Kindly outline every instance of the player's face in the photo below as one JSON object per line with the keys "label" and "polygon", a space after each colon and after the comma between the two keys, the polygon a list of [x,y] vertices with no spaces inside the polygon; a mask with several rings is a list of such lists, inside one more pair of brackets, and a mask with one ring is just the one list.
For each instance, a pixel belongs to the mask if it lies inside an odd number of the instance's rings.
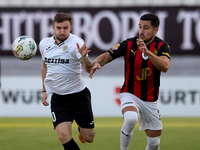
{"label": "player's face", "polygon": [[139,38],[143,39],[146,44],[148,44],[152,42],[153,41],[158,30],[158,28],[156,28],[152,26],[151,27],[151,23],[150,21],[146,21],[140,20],[139,25]]}
{"label": "player's face", "polygon": [[55,22],[53,26],[53,27],[55,34],[55,39],[57,43],[60,43],[68,38],[72,28],[72,26],[69,21],[65,21],[60,23]]}

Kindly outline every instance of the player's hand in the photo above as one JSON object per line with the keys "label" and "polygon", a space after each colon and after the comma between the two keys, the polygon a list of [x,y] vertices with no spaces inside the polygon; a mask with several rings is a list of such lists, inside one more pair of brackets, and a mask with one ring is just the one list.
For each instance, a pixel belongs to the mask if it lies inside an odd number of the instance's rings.
{"label": "player's hand", "polygon": [[145,54],[146,54],[146,53],[148,50],[145,43],[144,42],[141,38],[138,38],[136,43],[137,43],[139,50]]}
{"label": "player's hand", "polygon": [[79,47],[79,44],[77,43],[76,42],[79,53],[83,56],[81,57],[85,57],[91,50],[89,50],[90,48],[86,46],[85,42],[82,47]]}
{"label": "player's hand", "polygon": [[42,103],[44,106],[48,106],[49,104],[46,100],[48,96],[47,92],[43,92],[42,95]]}
{"label": "player's hand", "polygon": [[89,78],[92,78],[93,74],[95,73],[96,69],[100,69],[101,67],[102,66],[98,63],[93,63],[93,67],[91,69],[89,76]]}

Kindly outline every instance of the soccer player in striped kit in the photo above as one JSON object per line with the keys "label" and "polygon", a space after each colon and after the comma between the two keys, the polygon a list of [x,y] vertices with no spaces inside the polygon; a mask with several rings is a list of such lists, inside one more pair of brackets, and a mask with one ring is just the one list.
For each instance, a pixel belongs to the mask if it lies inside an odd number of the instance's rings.
{"label": "soccer player in striped kit", "polygon": [[88,53],[91,52],[82,39],[71,33],[72,25],[72,19],[71,15],[67,13],[62,13],[60,12],[55,15],[54,20],[53,29],[55,34],[51,37],[45,38],[40,42],[39,47],[43,62],[42,65],[41,71],[43,91],[42,98],[42,104],[47,107],[49,104],[46,100],[49,93],[52,93],[51,102],[51,109],[52,119],[54,127],[63,146],[65,150],[81,150],[77,144],[72,137],[72,131],[71,127],[74,119],[78,125],[79,133],[79,138],[82,143],[86,142],[93,143],[94,135],[94,122],[92,109],[91,104],[91,95],[89,90],[86,86],[81,76],[81,64],[85,70],[85,71],[89,73],[92,67],[92,63],[88,57]]}
{"label": "soccer player in striped kit", "polygon": [[156,34],[158,31],[160,22],[158,17],[155,15],[150,13],[144,15],[140,17],[139,26],[139,35],[125,40],[115,46],[108,51],[102,54],[95,59],[89,76],[91,79],[96,69],[99,69],[106,64],[123,55],[125,62],[125,80],[120,92],[121,107],[122,113],[124,117],[124,121],[123,125],[121,129],[120,138],[120,146],[121,150],[128,150],[128,148],[133,136],[133,130],[138,119],[138,116],[140,116],[140,130],[145,130],[147,139],[147,145],[145,150],[159,150],[161,133],[162,131],[162,125],[161,118],[159,112],[158,96],[159,94],[160,78],[161,72],[165,72],[169,69],[170,63],[170,48],[168,44],[156,36]]}

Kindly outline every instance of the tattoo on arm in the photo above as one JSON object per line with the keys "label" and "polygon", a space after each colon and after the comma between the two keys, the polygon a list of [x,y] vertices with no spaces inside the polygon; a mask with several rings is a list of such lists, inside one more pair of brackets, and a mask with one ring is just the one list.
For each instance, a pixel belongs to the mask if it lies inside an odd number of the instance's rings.
{"label": "tattoo on arm", "polygon": [[109,53],[107,53],[109,52],[105,53],[99,56],[99,59],[98,57],[97,61],[101,66],[103,66],[108,63],[112,61],[113,59]]}
{"label": "tattoo on arm", "polygon": [[81,57],[80,61],[83,67],[86,71],[91,69],[92,67],[92,63],[90,59],[86,56],[85,57]]}

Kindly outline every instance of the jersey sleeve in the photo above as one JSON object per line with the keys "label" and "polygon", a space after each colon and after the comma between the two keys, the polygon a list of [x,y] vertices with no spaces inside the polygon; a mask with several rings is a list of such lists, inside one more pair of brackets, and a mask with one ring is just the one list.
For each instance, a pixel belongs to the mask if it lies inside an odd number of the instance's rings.
{"label": "jersey sleeve", "polygon": [[45,61],[43,53],[44,52],[43,41],[44,40],[40,41],[39,46],[39,50],[43,61]]}
{"label": "jersey sleeve", "polygon": [[168,43],[164,43],[161,47],[159,53],[158,51],[158,56],[165,56],[169,58],[170,59],[171,59],[170,56],[170,45],[169,47]]}
{"label": "jersey sleeve", "polygon": [[[78,60],[82,57],[79,51],[78,52],[78,48],[76,44],[77,42],[79,45],[79,47],[82,47],[84,43],[84,40],[78,37],[75,44],[75,54]],[[87,54],[87,56],[88,56],[88,55]]]}
{"label": "jersey sleeve", "polygon": [[114,46],[108,51],[113,59],[115,59],[121,56],[125,56],[126,54],[127,49],[127,45],[128,41],[126,40],[124,41],[123,41]]}

